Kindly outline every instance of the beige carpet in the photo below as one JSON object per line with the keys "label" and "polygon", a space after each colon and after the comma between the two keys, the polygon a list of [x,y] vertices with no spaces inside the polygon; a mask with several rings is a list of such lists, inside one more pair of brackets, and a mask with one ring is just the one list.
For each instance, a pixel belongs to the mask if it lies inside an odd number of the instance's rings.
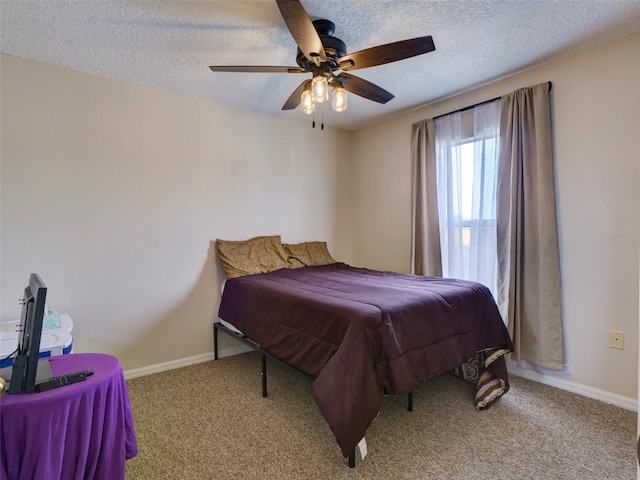
{"label": "beige carpet", "polygon": [[358,455],[355,469],[348,468],[330,431],[311,397],[311,381],[274,362],[269,363],[269,398],[261,397],[260,355],[249,353],[128,381],[139,445],[139,456],[127,462],[126,480],[187,479],[461,479],[595,479],[636,479],[635,453],[636,413],[513,376],[511,391],[488,410],[479,412],[473,408],[474,387],[460,379],[446,375],[419,388],[414,395],[414,412],[406,411],[406,396],[385,396],[381,413],[369,429],[366,437],[369,453],[363,462]]}

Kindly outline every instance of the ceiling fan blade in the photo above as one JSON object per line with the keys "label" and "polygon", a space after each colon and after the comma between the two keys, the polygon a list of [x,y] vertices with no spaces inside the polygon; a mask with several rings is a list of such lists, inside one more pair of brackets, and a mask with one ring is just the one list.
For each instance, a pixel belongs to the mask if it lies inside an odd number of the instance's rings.
{"label": "ceiling fan blade", "polygon": [[283,106],[281,110],[291,110],[296,108],[301,102],[301,96],[303,92],[310,84],[312,80],[306,80],[299,85],[290,96]]}
{"label": "ceiling fan blade", "polygon": [[246,72],[269,73],[306,73],[303,69],[299,67],[275,66],[209,66],[210,69],[215,72]]}
{"label": "ceiling fan blade", "polygon": [[337,76],[337,78],[347,78],[343,85],[346,90],[352,93],[379,103],[384,104],[394,98],[394,95],[378,86],[368,81],[356,76],[346,73],[342,73]]}
{"label": "ceiling fan blade", "polygon": [[339,68],[346,71],[365,68],[389,63],[427,53],[435,50],[435,46],[431,35],[427,36],[395,42],[366,49],[343,56],[338,60]]}
{"label": "ceiling fan blade", "polygon": [[326,61],[326,58],[323,44],[311,20],[301,4],[298,0],[276,0],[282,16],[292,36],[303,53],[308,59],[315,62],[317,58],[322,62]]}

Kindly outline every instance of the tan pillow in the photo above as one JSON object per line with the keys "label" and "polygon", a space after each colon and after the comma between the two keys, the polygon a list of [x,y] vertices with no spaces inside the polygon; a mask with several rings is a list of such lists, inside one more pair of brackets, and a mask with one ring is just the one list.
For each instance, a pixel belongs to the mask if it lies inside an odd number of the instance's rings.
{"label": "tan pillow", "polygon": [[228,278],[232,278],[259,273],[264,273],[284,268],[288,268],[287,255],[284,250],[282,245],[280,236],[261,236],[242,241],[216,240],[218,254]]}
{"label": "tan pillow", "polygon": [[307,266],[328,265],[336,262],[329,253],[326,242],[306,242],[295,244],[283,244],[283,248],[287,255],[290,268],[297,268]]}

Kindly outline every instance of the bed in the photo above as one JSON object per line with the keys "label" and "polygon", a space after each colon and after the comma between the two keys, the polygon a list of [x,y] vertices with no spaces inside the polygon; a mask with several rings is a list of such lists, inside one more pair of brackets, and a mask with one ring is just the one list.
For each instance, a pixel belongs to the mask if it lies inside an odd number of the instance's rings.
{"label": "bed", "polygon": [[[484,409],[509,390],[509,383],[504,357],[512,348],[511,340],[488,288],[475,282],[386,272],[354,267],[325,256],[319,263],[298,254],[293,266],[289,249],[283,251],[288,266],[276,269],[252,250],[247,256],[260,265],[258,272],[231,274],[225,283],[218,316],[265,352],[313,378],[312,389],[314,399],[333,433],[344,457],[352,458],[356,447],[379,412],[384,394],[408,394],[417,386],[446,372],[454,372],[476,384],[475,407]],[[219,256],[225,265],[224,241],[218,241]]]}

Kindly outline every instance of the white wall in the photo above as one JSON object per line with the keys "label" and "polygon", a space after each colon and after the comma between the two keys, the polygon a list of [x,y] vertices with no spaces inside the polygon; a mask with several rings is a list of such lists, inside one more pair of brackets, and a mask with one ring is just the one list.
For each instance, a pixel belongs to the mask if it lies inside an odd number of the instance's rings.
{"label": "white wall", "polygon": [[[589,389],[631,399],[638,398],[638,246],[624,240],[640,235],[637,132],[640,125],[640,63],[633,61],[640,51],[640,35],[636,35],[515,75],[351,134],[340,131],[311,129],[307,120],[292,121],[136,85],[3,55],[1,59],[1,124],[0,321],[18,317],[17,300],[31,271],[39,272],[50,287],[49,305],[75,318],[75,351],[103,351],[119,356],[127,370],[212,352],[211,323],[217,310],[222,272],[210,242],[216,238],[239,239],[261,234],[281,234],[286,242],[326,239],[335,258],[354,264],[397,271],[409,271],[410,225],[410,124],[540,82],[552,80],[564,308],[571,375],[562,379],[583,392]],[[626,349],[621,351],[608,348],[608,330],[624,330]]]}
{"label": "white wall", "polygon": [[[377,268],[408,272],[410,267],[410,136],[412,123],[508,93],[516,89],[547,81],[553,81],[552,101],[555,142],[559,225],[564,311],[569,359],[573,374],[562,378],[565,387],[575,387],[583,393],[604,393],[629,399],[638,399],[638,255],[640,187],[638,133],[640,125],[640,36],[636,34],[606,45],[515,75],[354,133],[354,209],[358,213],[354,235],[354,263]],[[625,331],[625,349],[621,351],[608,348],[609,329]]]}
{"label": "white wall", "polygon": [[[284,241],[325,240],[336,259],[351,261],[348,202],[341,196],[350,191],[341,184],[348,176],[350,134],[345,131],[312,129],[308,120],[290,121],[159,90],[4,55],[1,59],[1,321],[19,318],[18,300],[31,272],[38,272],[48,286],[49,306],[74,318],[74,351],[108,352],[119,357],[126,371],[212,352],[212,325],[219,303],[219,284],[224,276],[212,243],[216,238],[243,239],[256,235],[281,234]],[[222,349],[236,346],[223,341]]]}

